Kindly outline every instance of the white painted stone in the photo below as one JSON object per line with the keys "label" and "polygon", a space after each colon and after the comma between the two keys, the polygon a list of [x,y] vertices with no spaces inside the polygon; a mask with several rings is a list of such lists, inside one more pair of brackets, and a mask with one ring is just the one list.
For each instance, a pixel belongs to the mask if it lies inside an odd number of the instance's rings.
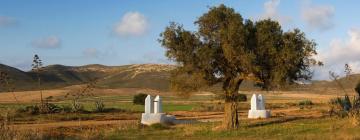
{"label": "white painted stone", "polygon": [[154,111],[155,115],[157,113],[162,113],[162,101],[160,96],[159,95],[155,97],[154,102]]}
{"label": "white painted stone", "polygon": [[265,101],[264,97],[260,94],[259,96],[258,94],[258,110],[265,110]]}
{"label": "white painted stone", "polygon": [[251,99],[251,108],[248,113],[248,118],[269,118],[271,116],[270,111],[271,110],[266,110],[265,107],[265,98],[260,94],[261,95],[253,94],[252,98]]}
{"label": "white painted stone", "polygon": [[162,100],[160,96],[156,96],[154,100],[152,98],[149,94],[145,100],[145,113],[142,113],[141,123],[145,125],[150,125],[158,123],[172,123],[176,122],[176,120],[175,116],[169,115],[164,114],[166,113],[162,113]]}
{"label": "white painted stone", "polygon": [[258,110],[258,104],[257,99],[258,101],[257,94],[253,94],[251,100],[251,110]]}
{"label": "white painted stone", "polygon": [[152,99],[151,95],[148,95],[145,100],[145,112],[146,114],[153,113],[154,113],[154,109],[153,98]]}

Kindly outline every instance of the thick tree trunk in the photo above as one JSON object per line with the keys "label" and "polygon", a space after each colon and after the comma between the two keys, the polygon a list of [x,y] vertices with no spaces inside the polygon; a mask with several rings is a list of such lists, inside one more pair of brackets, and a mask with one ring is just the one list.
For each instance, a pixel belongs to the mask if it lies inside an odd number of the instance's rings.
{"label": "thick tree trunk", "polygon": [[238,104],[237,102],[237,98],[238,94],[239,86],[243,80],[241,79],[227,79],[224,83],[223,88],[225,91],[225,97],[224,114],[223,127],[229,129],[235,129],[239,127],[239,123],[237,111]]}
{"label": "thick tree trunk", "polygon": [[235,129],[239,127],[239,123],[237,111],[237,107],[238,105],[236,101],[227,101],[226,103],[225,101],[224,112],[224,120],[223,124],[225,128],[230,129]]}

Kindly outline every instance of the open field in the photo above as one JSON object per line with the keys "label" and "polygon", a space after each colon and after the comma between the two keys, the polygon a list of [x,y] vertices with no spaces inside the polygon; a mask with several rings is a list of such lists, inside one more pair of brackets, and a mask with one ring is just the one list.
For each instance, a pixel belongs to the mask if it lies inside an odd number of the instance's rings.
{"label": "open field", "polygon": [[[227,131],[219,129],[223,114],[221,108],[210,108],[216,106],[221,106],[221,100],[217,99],[215,95],[209,92],[200,92],[195,94],[189,98],[178,97],[168,92],[162,92],[146,89],[124,88],[122,89],[95,89],[94,96],[86,97],[82,97],[80,101],[84,108],[85,112],[77,113],[68,113],[64,112],[60,113],[35,115],[20,113],[17,110],[39,102],[39,91],[33,91],[15,92],[16,102],[12,93],[0,93],[0,108],[2,119],[7,118],[7,126],[20,134],[28,132],[34,132],[36,138],[46,138],[51,137],[55,138],[82,139],[154,139],[152,138],[169,139],[175,137],[185,139],[185,138],[198,139],[260,139],[279,139],[315,139],[324,138],[323,135],[328,139],[356,138],[360,137],[360,133],[356,133],[360,128],[352,127],[346,119],[341,119],[328,117],[327,112],[328,109],[327,102],[331,99],[339,96],[341,94],[325,93],[327,92],[279,91],[264,92],[254,91],[246,91],[240,92],[247,95],[248,101],[239,103],[239,111],[241,126],[239,130]],[[146,93],[154,95],[162,95],[163,99],[163,108],[164,112],[176,116],[176,118],[185,122],[191,121],[192,123],[179,124],[168,126],[153,126],[147,127],[141,126],[139,122],[141,114],[144,110],[143,105],[133,105],[132,100],[133,96],[139,93]],[[252,93],[261,93],[265,95],[267,101],[266,108],[272,110],[272,118],[255,120],[251,119],[247,119],[247,111],[250,107],[249,102]],[[60,89],[43,91],[45,98],[50,97],[48,102],[61,106],[71,106],[71,99],[64,96],[70,91],[77,88],[73,86]],[[106,108],[112,108],[107,112],[94,112],[95,108],[94,100],[101,99],[104,103]],[[298,103],[304,100],[310,100],[315,104],[308,108],[300,108]]]}

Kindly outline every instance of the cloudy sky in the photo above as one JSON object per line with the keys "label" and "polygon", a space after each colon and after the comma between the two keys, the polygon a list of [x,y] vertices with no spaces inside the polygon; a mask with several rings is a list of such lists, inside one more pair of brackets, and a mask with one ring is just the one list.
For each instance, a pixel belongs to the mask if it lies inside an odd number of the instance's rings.
{"label": "cloudy sky", "polygon": [[260,0],[256,1],[242,0],[225,1],[187,0],[170,1],[156,0],[109,0],[103,1],[95,0],[0,0],[0,63],[16,67],[25,70],[29,70],[33,55],[38,53],[45,64],[81,65],[92,64],[119,65],[139,63],[170,63],[164,56],[164,50],[157,41],[159,35],[170,22],[174,21],[183,24],[186,29],[193,30],[197,29],[193,22],[207,10],[209,6],[215,6],[222,3],[233,8],[245,18],[256,20],[267,18],[271,18],[280,22],[285,31],[295,28],[299,28],[305,32],[309,38],[314,39],[318,44],[317,48],[319,53],[316,57],[324,62],[325,66],[321,68],[316,68],[315,79],[327,79],[329,70],[341,73],[345,63],[349,63],[354,72],[360,72],[360,19],[356,13],[360,13],[359,1],[355,0],[340,1],[330,0]]}

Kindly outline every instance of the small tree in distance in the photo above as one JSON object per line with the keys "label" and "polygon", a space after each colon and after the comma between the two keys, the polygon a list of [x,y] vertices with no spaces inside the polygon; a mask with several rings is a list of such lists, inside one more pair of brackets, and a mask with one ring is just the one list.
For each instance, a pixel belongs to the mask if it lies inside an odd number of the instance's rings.
{"label": "small tree in distance", "polygon": [[286,83],[291,84],[294,80],[303,79],[310,79],[312,75],[309,66],[319,64],[316,60],[310,57],[316,54],[315,47],[316,43],[306,38],[304,33],[297,29],[296,30],[283,33],[278,22],[269,19],[260,21],[254,23],[250,20],[243,20],[242,16],[231,8],[227,8],[224,4],[216,7],[211,7],[208,12],[199,17],[195,23],[198,27],[198,30],[193,32],[185,30],[182,25],[171,23],[161,34],[159,41],[166,50],[166,56],[171,60],[177,62],[179,67],[172,73],[171,84],[171,89],[179,93],[186,94],[196,91],[205,86],[211,86],[221,82],[225,101],[224,108],[224,114],[223,127],[230,129],[239,127],[239,121],[237,112],[238,106],[239,85],[245,80],[254,80],[260,83],[263,88],[270,89],[274,87],[273,85],[280,86]]}
{"label": "small tree in distance", "polygon": [[37,54],[35,54],[33,60],[32,67],[32,71],[34,71],[35,72],[37,77],[37,82],[39,83],[37,83],[39,91],[40,91],[40,100],[41,108],[44,109],[45,109],[45,105],[43,99],[43,95],[41,87],[41,79],[40,74],[42,70],[43,66],[42,60],[40,58]]}

